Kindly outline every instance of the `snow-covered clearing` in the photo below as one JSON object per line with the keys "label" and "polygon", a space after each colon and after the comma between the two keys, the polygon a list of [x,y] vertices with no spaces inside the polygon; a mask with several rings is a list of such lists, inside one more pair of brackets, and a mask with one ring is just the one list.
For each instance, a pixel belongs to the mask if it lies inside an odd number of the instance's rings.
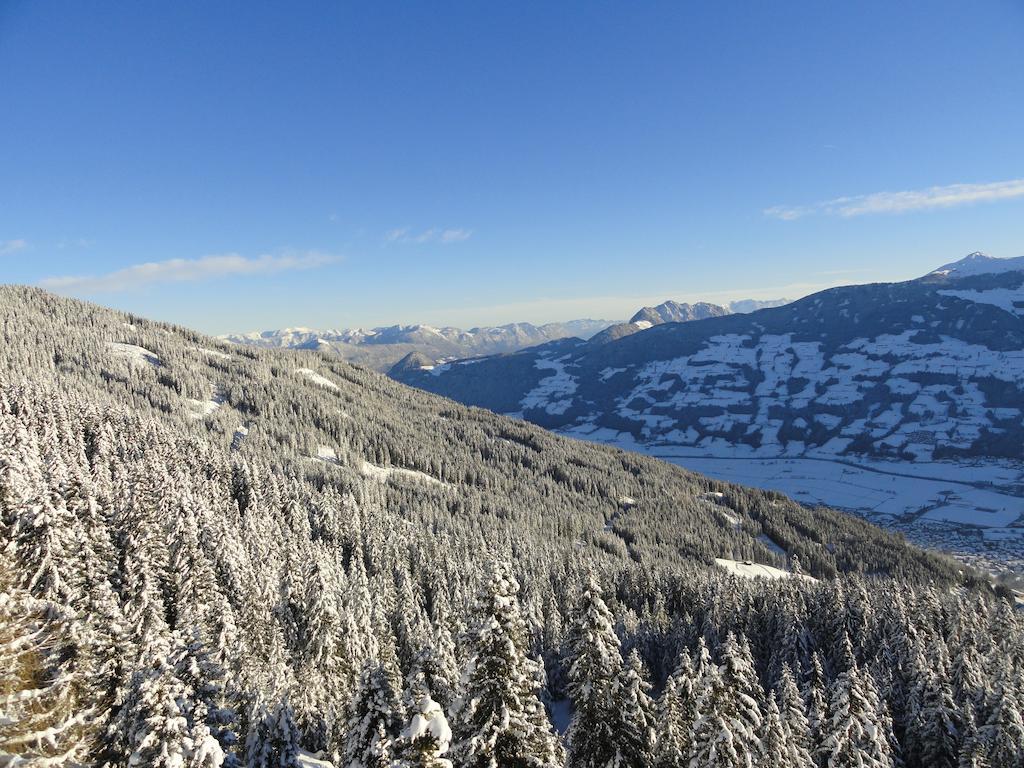
{"label": "snow-covered clearing", "polygon": [[954,297],[977,303],[993,305],[1015,316],[1024,316],[1024,286],[1013,289],[1005,288],[992,288],[984,291],[966,290],[938,290],[939,295]]}
{"label": "snow-covered clearing", "polygon": [[115,342],[107,342],[107,347],[113,354],[126,360],[133,365],[145,365],[160,366],[162,363],[158,355],[149,350],[139,346],[125,343]]}
{"label": "snow-covered clearing", "polygon": [[200,420],[214,413],[226,400],[225,395],[219,390],[215,389],[213,394],[209,400],[203,401],[188,398],[187,402],[193,410],[189,415],[193,419]]}
{"label": "snow-covered clearing", "polygon": [[216,350],[211,349],[207,348],[198,348],[198,352],[220,359],[231,359],[232,355]]}
{"label": "snow-covered clearing", "polygon": [[772,552],[782,557],[787,557],[787,552],[781,546],[767,535],[762,533],[757,538]]}
{"label": "snow-covered clearing", "polygon": [[419,480],[436,485],[447,486],[448,484],[423,472],[395,467],[384,467],[373,464],[364,460],[360,466],[359,471],[365,477],[377,480],[384,483],[392,477],[401,477]]}
{"label": "snow-covered clearing", "polygon": [[332,447],[320,445],[317,450],[317,458],[329,463],[338,464],[339,462],[336,452]]}
{"label": "snow-covered clearing", "polygon": [[[770,566],[749,561],[742,562],[723,558],[715,558],[715,563],[733,574],[747,578],[764,578],[775,579],[790,578],[796,576],[796,574]],[[800,574],[800,578],[816,581],[813,577]]]}
{"label": "snow-covered clearing", "polygon": [[338,385],[311,369],[305,368],[296,369],[296,373],[306,377],[312,382],[321,386],[332,389],[337,390],[339,389]]}

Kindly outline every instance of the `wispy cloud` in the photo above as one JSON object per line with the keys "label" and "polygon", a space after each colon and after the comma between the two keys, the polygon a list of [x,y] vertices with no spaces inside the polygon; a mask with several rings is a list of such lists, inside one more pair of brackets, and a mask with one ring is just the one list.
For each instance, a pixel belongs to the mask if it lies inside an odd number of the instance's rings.
{"label": "wispy cloud", "polygon": [[803,206],[777,206],[764,210],[765,215],[783,220],[794,220],[813,215],[837,216],[846,218],[872,214],[901,213],[951,207],[968,204],[1024,197],[1024,178],[1005,181],[976,184],[958,184],[931,187],[926,189],[894,192],[882,192],[865,195],[838,198]]}
{"label": "wispy cloud", "polygon": [[0,256],[3,256],[15,253],[28,247],[28,242],[24,239],[11,239],[13,240],[0,241]]}
{"label": "wispy cloud", "polygon": [[436,242],[436,243],[449,244],[466,241],[473,235],[472,230],[461,228],[433,228],[419,232],[414,232],[407,228],[397,228],[385,233],[385,241],[391,243],[407,243],[420,244]]}
{"label": "wispy cloud", "polygon": [[297,254],[266,255],[250,258],[235,254],[214,255],[193,259],[178,259],[138,264],[101,275],[47,277],[38,283],[42,287],[59,292],[85,294],[123,292],[163,283],[194,282],[235,275],[260,275],[315,268],[337,261],[337,257],[314,252]]}

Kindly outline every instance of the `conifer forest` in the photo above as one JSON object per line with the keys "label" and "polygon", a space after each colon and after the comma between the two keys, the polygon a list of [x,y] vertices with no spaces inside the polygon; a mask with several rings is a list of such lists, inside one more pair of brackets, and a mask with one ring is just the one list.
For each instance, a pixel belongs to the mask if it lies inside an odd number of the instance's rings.
{"label": "conifer forest", "polygon": [[[964,567],[849,515],[797,504],[780,495],[723,484],[643,456],[557,437],[541,429],[411,389],[329,355],[231,346],[183,329],[26,288],[3,287],[0,298],[0,766],[233,767],[681,768],[1012,768],[1024,765],[1024,621],[1007,595]],[[779,578],[746,578],[728,564],[768,565]]]}

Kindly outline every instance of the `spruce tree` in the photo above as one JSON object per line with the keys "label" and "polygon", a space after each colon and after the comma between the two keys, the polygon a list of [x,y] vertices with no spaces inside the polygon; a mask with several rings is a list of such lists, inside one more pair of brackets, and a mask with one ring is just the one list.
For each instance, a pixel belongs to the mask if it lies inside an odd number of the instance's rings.
{"label": "spruce tree", "polygon": [[350,709],[344,753],[344,765],[354,768],[388,768],[394,754],[394,743],[400,729],[403,718],[402,706],[384,662],[371,658],[364,663]]}
{"label": "spruce tree", "polygon": [[691,729],[696,696],[694,674],[689,654],[684,648],[680,654],[676,668],[668,678],[657,703],[656,732],[654,764],[657,768],[681,768],[687,764]]}
{"label": "spruce tree", "polygon": [[543,706],[537,696],[539,665],[526,656],[527,635],[518,600],[519,584],[506,565],[493,562],[479,595],[475,622],[467,639],[467,661],[463,669],[461,694],[453,706],[453,762],[466,768],[559,768],[564,762],[564,752],[552,729]]}
{"label": "spruce tree", "polygon": [[789,752],[789,762],[792,768],[814,768],[810,730],[805,710],[805,705],[790,669],[787,665],[783,665],[781,672],[777,690],[781,721],[786,731],[786,736]]}
{"label": "spruce tree", "polygon": [[822,763],[830,768],[892,768],[895,764],[887,734],[887,726],[882,708],[870,676],[860,670],[850,648],[849,638],[843,634],[840,639],[840,647],[835,657],[847,666],[831,684],[827,720],[822,729],[823,738],[820,750]]}
{"label": "spruce tree", "polygon": [[650,685],[645,681],[643,665],[635,649],[628,658],[613,686],[612,693],[616,755],[613,764],[622,768],[647,768],[653,761],[654,737],[653,703],[649,696]]}
{"label": "spruce tree", "polygon": [[579,599],[579,604],[567,637],[568,656],[567,689],[575,711],[568,732],[568,765],[572,768],[595,768],[615,763],[619,748],[619,708],[624,702],[616,700],[615,689],[623,671],[619,640],[614,631],[613,618],[604,601],[596,580],[592,577]]}

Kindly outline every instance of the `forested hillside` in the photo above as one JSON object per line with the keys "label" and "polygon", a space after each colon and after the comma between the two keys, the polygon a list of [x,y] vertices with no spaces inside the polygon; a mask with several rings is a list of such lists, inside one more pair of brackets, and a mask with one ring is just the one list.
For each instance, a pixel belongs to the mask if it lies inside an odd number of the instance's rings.
{"label": "forested hillside", "polygon": [[[188,331],[27,289],[2,288],[0,306],[0,765],[289,766],[327,761],[336,766],[768,766],[1018,766],[1024,764],[1022,621],[1011,605],[952,564],[845,514],[804,508],[782,497],[714,482],[655,460],[553,436],[533,426],[455,404],[320,354],[230,347]],[[715,562],[742,574],[745,560],[773,566],[782,579],[743,579]],[[558,737],[549,715],[571,711],[566,738]]]}

